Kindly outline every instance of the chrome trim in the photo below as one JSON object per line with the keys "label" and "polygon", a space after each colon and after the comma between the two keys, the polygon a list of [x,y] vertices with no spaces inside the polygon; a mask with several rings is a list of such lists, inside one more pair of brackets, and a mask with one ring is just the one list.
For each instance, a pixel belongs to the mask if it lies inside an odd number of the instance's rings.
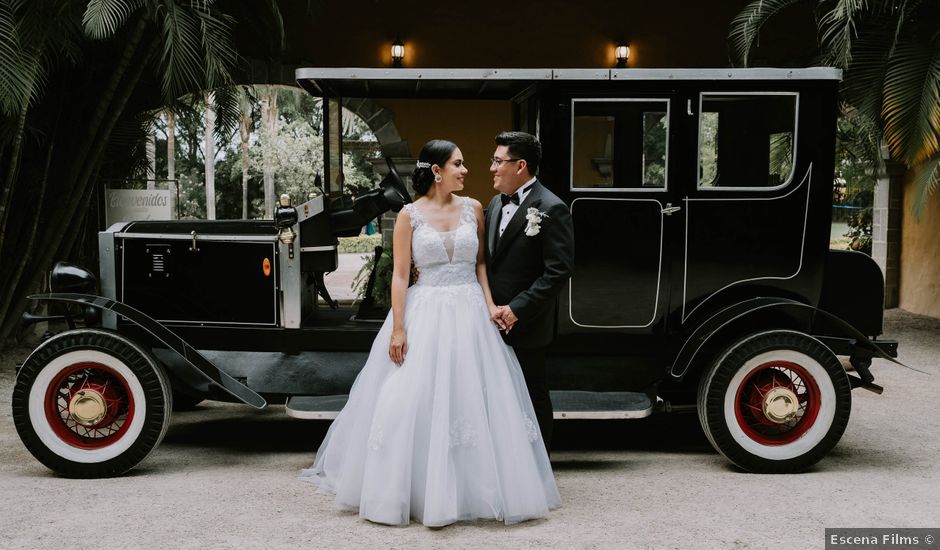
{"label": "chrome trim", "polygon": [[293,418],[308,420],[334,420],[338,415],[340,411],[303,411],[292,409],[288,407],[285,407],[285,411],[287,415]]}
{"label": "chrome trim", "polygon": [[118,238],[137,239],[188,240],[228,242],[246,242],[269,243],[276,242],[278,238],[277,234],[268,236],[260,235],[204,235],[196,234],[194,237],[192,234],[134,233],[118,233],[114,235]]}
{"label": "chrome trim", "polygon": [[569,278],[569,303],[568,310],[569,318],[573,324],[579,327],[586,328],[616,329],[623,328],[645,328],[650,326],[656,321],[658,312],[662,279],[663,254],[664,242],[664,219],[662,202],[656,199],[634,198],[616,198],[580,197],[573,200],[570,206],[570,210],[573,218],[573,214],[575,205],[578,201],[586,200],[603,201],[623,201],[646,202],[654,202],[659,205],[660,215],[660,234],[659,261],[657,275],[657,281],[654,305],[654,310],[651,320],[644,325],[594,325],[580,324],[573,319],[572,306],[574,295],[573,283],[574,279],[574,273]]}
{"label": "chrome trim", "polygon": [[[280,299],[275,301],[275,308],[280,301],[281,313],[281,326],[290,329],[299,329],[301,322],[301,285],[300,254],[289,254],[290,248],[295,245],[278,241],[278,263],[282,268],[278,273],[281,291]],[[292,229],[299,234],[299,224],[295,224]]]}
{"label": "chrome trim", "polygon": [[552,76],[553,80],[610,80],[610,69],[552,69]]}
{"label": "chrome trim", "polygon": [[576,411],[572,412],[555,410],[553,413],[553,420],[559,420],[597,419],[637,419],[652,416],[653,408],[652,406],[646,409],[637,411]]}
{"label": "chrome trim", "polygon": [[791,170],[789,177],[784,183],[771,187],[703,187],[700,180],[696,182],[696,190],[706,192],[758,191],[772,191],[782,189],[791,184],[795,177],[797,162],[797,145],[798,141],[800,96],[800,92],[763,92],[746,91],[742,92],[699,92],[699,122],[697,128],[696,174],[701,174],[701,126],[702,100],[703,96],[723,96],[727,97],[760,95],[767,96],[781,96],[786,95],[795,96],[794,107],[794,118],[792,147]]}
{"label": "chrome trim", "polygon": [[634,69],[630,68],[620,69],[611,69],[611,80],[711,80],[718,81],[743,80],[842,80],[842,70],[831,67],[811,67],[795,69],[764,68],[724,69]]}
{"label": "chrome trim", "polygon": [[[812,164],[810,164],[801,183],[783,195],[775,197],[739,197],[717,198],[685,198],[686,206],[686,211],[684,234],[684,241],[682,307],[681,323],[684,324],[699,307],[715,295],[728,288],[740,283],[761,280],[788,280],[797,276],[802,269],[804,257],[808,219],[808,207],[811,194],[811,184]],[[785,276],[761,276],[743,279],[729,283],[706,296],[693,308],[686,315],[686,307],[688,303],[687,291],[688,271],[688,241],[690,206],[690,202],[719,201],[764,201],[784,199],[802,188],[805,182],[807,186],[804,213],[804,219],[799,261],[796,270],[793,274]]]}
{"label": "chrome trim", "polygon": [[[553,411],[553,420],[602,419],[637,419],[652,416],[653,408],[652,406],[646,409],[637,411],[561,411],[557,410]],[[285,411],[287,415],[293,418],[308,420],[335,420],[339,414],[339,411],[302,411],[285,407]]]}
{"label": "chrome trim", "polygon": [[[628,98],[572,98],[571,104],[570,140],[569,147],[569,190],[588,193],[609,193],[613,192],[624,193],[630,193],[639,192],[644,193],[668,191],[669,181],[670,140],[671,118],[671,109],[672,99],[668,97],[649,98],[645,97],[632,97]],[[574,160],[573,155],[575,135],[575,103],[632,103],[634,102],[661,102],[666,104],[666,116],[667,120],[666,133],[666,144],[664,168],[664,187],[641,187],[637,188],[623,187],[574,187]],[[640,178],[642,184],[643,173]]]}
{"label": "chrome trim", "polygon": [[329,245],[327,246],[317,246],[301,247],[300,250],[302,252],[313,252],[330,251],[334,251],[338,249],[338,246],[334,245]]}
{"label": "chrome trim", "polygon": [[537,68],[533,69],[491,68],[455,68],[419,69],[397,68],[340,68],[308,67],[295,70],[295,80],[337,79],[344,80],[421,80],[538,80],[567,79],[574,75],[579,79],[602,80],[711,80],[715,81],[740,80],[842,80],[842,70],[831,67],[815,67],[794,69],[764,68],[724,69],[720,68],[700,69],[639,69],[629,68],[619,69]]}
{"label": "chrome trim", "polygon": [[324,199],[322,195],[313,198],[295,207],[298,217],[298,223],[306,220],[324,211]]}
{"label": "chrome trim", "polygon": [[551,80],[553,71],[549,69],[515,69],[511,68],[465,69],[430,68],[420,69],[389,68],[312,68],[300,68],[295,70],[295,80],[333,79],[338,80],[494,80]]}
{"label": "chrome trim", "polygon": [[[98,233],[100,288],[101,296],[117,301],[116,292],[115,253],[115,231],[119,231],[127,224],[115,223],[107,230]],[[102,327],[113,330],[117,329],[117,316],[113,311],[105,310],[102,315]]]}

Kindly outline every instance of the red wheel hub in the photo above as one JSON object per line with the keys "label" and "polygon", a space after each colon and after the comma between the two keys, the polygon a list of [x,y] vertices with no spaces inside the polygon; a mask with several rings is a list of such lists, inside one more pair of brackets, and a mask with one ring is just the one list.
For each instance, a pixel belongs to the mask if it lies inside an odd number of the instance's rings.
{"label": "red wheel hub", "polygon": [[70,445],[84,449],[99,449],[113,444],[123,436],[131,424],[135,411],[133,396],[124,377],[108,366],[95,362],[83,362],[70,365],[59,373],[47,387],[45,397],[45,412],[46,420],[57,436]]}
{"label": "red wheel hub", "polygon": [[798,364],[788,361],[770,361],[757,366],[738,386],[735,398],[735,415],[739,426],[749,438],[763,445],[783,445],[791,443],[801,437],[814,425],[819,413],[821,396],[817,383],[807,370]]}

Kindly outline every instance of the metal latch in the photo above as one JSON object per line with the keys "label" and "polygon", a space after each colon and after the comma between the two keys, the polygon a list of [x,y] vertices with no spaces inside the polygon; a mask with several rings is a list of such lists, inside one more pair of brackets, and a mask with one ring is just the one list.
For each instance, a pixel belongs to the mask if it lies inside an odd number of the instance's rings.
{"label": "metal latch", "polygon": [[197,235],[195,230],[194,229],[191,233],[192,243],[190,248],[189,249],[190,252],[198,252],[199,250],[197,246],[196,239],[196,235]]}
{"label": "metal latch", "polygon": [[665,215],[670,215],[681,210],[681,206],[672,206],[671,203],[667,203],[665,207],[660,212]]}

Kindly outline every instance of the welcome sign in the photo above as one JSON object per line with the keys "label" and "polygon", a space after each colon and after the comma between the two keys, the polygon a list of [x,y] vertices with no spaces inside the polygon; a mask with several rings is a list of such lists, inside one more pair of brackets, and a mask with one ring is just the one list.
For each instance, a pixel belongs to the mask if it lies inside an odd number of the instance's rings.
{"label": "welcome sign", "polygon": [[171,190],[142,190],[108,189],[105,196],[106,225],[109,226],[115,222],[128,221],[161,220],[173,219],[173,195]]}

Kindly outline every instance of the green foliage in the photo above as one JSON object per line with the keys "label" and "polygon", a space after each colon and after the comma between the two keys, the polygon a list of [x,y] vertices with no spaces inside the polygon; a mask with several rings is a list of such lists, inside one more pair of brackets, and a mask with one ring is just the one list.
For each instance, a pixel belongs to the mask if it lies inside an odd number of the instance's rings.
{"label": "green foliage", "polygon": [[[305,201],[311,193],[322,194],[323,190],[314,185],[317,176],[323,173],[322,101],[294,87],[245,87],[246,102],[232,94],[238,111],[244,106],[250,110],[252,132],[249,137],[249,151],[248,218],[265,218],[263,210],[263,168],[265,161],[272,163],[275,177],[275,194],[289,193],[295,205]],[[176,152],[176,170],[181,192],[181,216],[188,218],[205,218],[204,156],[203,151],[205,102],[201,96],[191,95],[177,107]],[[216,132],[216,218],[221,219],[239,219],[242,212],[242,172],[239,134],[237,127],[220,134]],[[344,152],[345,194],[354,195],[375,187],[378,181],[368,160],[376,155],[365,152]],[[276,134],[270,137],[261,127],[261,113],[257,98],[266,92],[276,93],[279,121]],[[377,141],[365,122],[352,113],[344,111],[344,140]],[[166,138],[157,139],[157,174],[166,174]],[[166,120],[160,116],[155,122],[158,133],[166,134]]]}
{"label": "green foliage", "polygon": [[872,246],[872,225],[874,188],[877,182],[876,175],[880,161],[878,145],[873,138],[868,119],[859,116],[857,111],[845,106],[843,115],[838,119],[837,130],[835,169],[835,181],[836,185],[833,200],[833,204],[854,207],[848,218],[849,231],[844,235],[850,239],[849,248],[870,254]]}
{"label": "green foliage", "polygon": [[372,235],[361,235],[354,237],[342,237],[338,238],[339,244],[338,253],[369,253],[373,252],[376,246],[382,246],[382,237],[381,233],[376,233]]}
{"label": "green foliage", "polygon": [[[391,247],[384,249],[378,261],[378,265],[376,269],[376,277],[372,295],[377,305],[387,308],[391,306],[391,292],[393,268],[394,263]],[[375,254],[361,257],[366,260],[353,280],[351,288],[357,291],[359,299],[364,299],[368,288],[368,280],[373,268],[376,264]]]}

